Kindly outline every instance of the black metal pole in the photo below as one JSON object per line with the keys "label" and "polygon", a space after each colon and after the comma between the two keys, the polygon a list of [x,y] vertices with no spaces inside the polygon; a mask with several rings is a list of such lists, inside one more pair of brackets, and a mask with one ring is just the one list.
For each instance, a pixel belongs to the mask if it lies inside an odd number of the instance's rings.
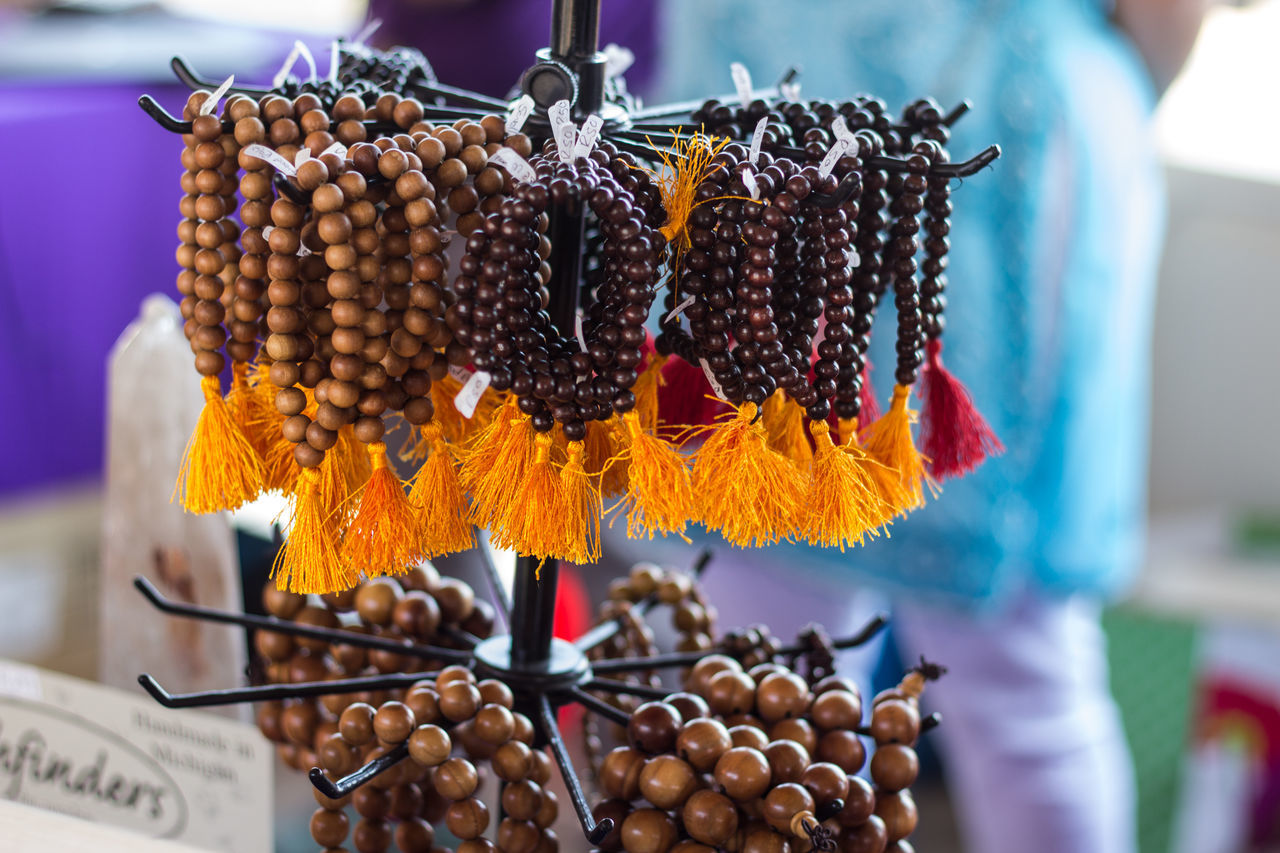
{"label": "black metal pole", "polygon": [[553,0],[550,48],[553,58],[561,62],[589,57],[598,51],[600,0]]}
{"label": "black metal pole", "polygon": [[549,661],[558,581],[558,563],[552,559],[541,563],[537,558],[521,557],[516,561],[511,620],[511,662],[513,667],[535,668]]}

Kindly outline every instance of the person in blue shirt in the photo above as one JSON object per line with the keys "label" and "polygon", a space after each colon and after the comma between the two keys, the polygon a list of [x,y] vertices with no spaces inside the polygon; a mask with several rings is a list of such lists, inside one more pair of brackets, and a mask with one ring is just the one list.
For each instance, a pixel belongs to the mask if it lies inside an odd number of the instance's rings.
{"label": "person in blue shirt", "polygon": [[[926,697],[946,721],[937,732],[968,850],[978,853],[1122,853],[1135,849],[1132,772],[1117,712],[1109,693],[1099,608],[1130,581],[1140,563],[1144,533],[1149,337],[1163,217],[1162,182],[1148,123],[1157,95],[1185,61],[1207,4],[1202,0],[809,0],[683,0],[665,3],[659,40],[662,95],[676,101],[731,91],[730,62],[742,62],[759,80],[773,81],[790,65],[802,65],[802,97],[843,99],[867,91],[896,108],[930,95],[946,108],[968,98],[975,106],[955,127],[949,149],[960,160],[996,141],[1005,153],[995,166],[954,189],[946,336],[946,364],[966,385],[1008,451],[967,477],[947,482],[942,495],[859,550],[844,553],[797,546],[720,553],[712,563],[705,585],[726,626],[763,622],[783,637],[809,621],[823,622],[833,636],[852,631],[887,600],[904,657],[928,656],[952,670]],[[883,408],[892,380],[894,318],[889,310],[873,336],[872,363],[886,367],[874,379]],[[622,543],[615,535],[605,553],[687,563],[677,543]]]}

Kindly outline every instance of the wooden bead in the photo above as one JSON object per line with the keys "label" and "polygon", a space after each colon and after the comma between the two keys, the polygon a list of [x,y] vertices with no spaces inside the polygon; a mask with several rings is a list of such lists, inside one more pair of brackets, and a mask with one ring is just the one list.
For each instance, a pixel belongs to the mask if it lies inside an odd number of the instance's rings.
{"label": "wooden bead", "polygon": [[850,774],[857,773],[865,763],[866,749],[856,734],[848,730],[834,730],[824,734],[819,741],[814,757],[821,762],[827,762],[837,765]]}
{"label": "wooden bead", "polygon": [[503,786],[501,797],[503,811],[509,816],[518,820],[533,820],[541,807],[543,796],[542,789],[538,784],[526,779]]}
{"label": "wooden bead", "polygon": [[855,827],[860,825],[873,815],[875,807],[876,797],[873,787],[866,780],[858,776],[848,776],[848,790],[844,798],[845,804],[841,811],[837,813],[836,819],[842,826]]}
{"label": "wooden bead", "polygon": [[628,725],[628,738],[631,745],[649,754],[656,754],[671,751],[675,744],[682,722],[679,712],[671,705],[661,702],[648,702],[639,706],[631,716]]}
{"label": "wooden bead", "polygon": [[346,814],[341,811],[332,811],[321,808],[315,811],[310,820],[310,832],[314,841],[324,847],[337,847],[345,841],[349,831],[349,822]]}
{"label": "wooden bead", "polygon": [[849,794],[849,777],[846,771],[836,765],[825,762],[816,762],[808,766],[803,772],[799,781],[810,793],[819,807],[843,799]]}
{"label": "wooden bead", "polygon": [[383,820],[373,820],[366,818],[357,823],[352,839],[355,847],[359,853],[385,853],[392,841],[392,835],[389,823]]}
{"label": "wooden bead", "polygon": [[917,777],[919,768],[918,758],[914,749],[903,744],[885,744],[877,748],[872,755],[870,766],[871,778],[880,790],[891,793],[910,787]]}
{"label": "wooden bead", "polygon": [[[762,823],[748,830],[744,835],[740,853],[791,853],[792,849],[788,838],[770,828],[767,824]],[[840,853],[844,853],[843,847]]]}
{"label": "wooden bead", "polygon": [[299,613],[306,604],[306,597],[301,595],[284,591],[277,588],[274,581],[269,581],[263,589],[262,598],[264,607],[269,614],[281,619],[292,619]]}
{"label": "wooden bead", "polygon": [[918,822],[918,812],[910,791],[904,790],[891,794],[882,793],[877,796],[874,814],[884,821],[887,837],[890,842],[905,838],[913,832]]}
{"label": "wooden bead", "polygon": [[464,621],[470,616],[475,606],[474,592],[468,584],[453,578],[442,578],[437,586],[432,592],[436,599],[441,611],[442,617],[446,622],[457,623]]}
{"label": "wooden bead", "polygon": [[390,792],[390,813],[396,820],[404,820],[416,816],[422,808],[424,800],[421,788],[416,784],[407,782],[394,787]]}
{"label": "wooden bead", "polygon": [[760,682],[756,692],[756,712],[765,722],[772,723],[789,718],[798,717],[805,713],[812,699],[807,683],[797,674],[786,672],[776,672],[766,675]]}
{"label": "wooden bead", "polygon": [[659,755],[647,760],[640,775],[639,783],[641,795],[653,805],[664,810],[670,810],[680,807],[698,786],[698,779],[694,770],[687,762],[673,755]]}
{"label": "wooden bead", "polygon": [[420,642],[429,641],[435,634],[439,626],[441,617],[439,607],[434,597],[423,591],[411,590],[395,603],[391,617],[395,626],[407,636]]}
{"label": "wooden bead", "polygon": [[919,735],[920,719],[918,710],[912,704],[900,699],[890,699],[874,705],[871,718],[870,731],[877,744],[901,743],[909,746],[915,743]]}
{"label": "wooden bead", "polygon": [[766,797],[761,814],[771,827],[779,832],[792,832],[792,818],[802,812],[812,812],[814,808],[813,798],[803,786],[795,783],[785,783],[772,788]]}
{"label": "wooden bead", "polygon": [[499,826],[498,837],[498,844],[503,853],[534,853],[537,849],[541,836],[539,829],[531,822],[518,820],[508,817],[503,820]]}
{"label": "wooden bead", "polygon": [[738,810],[734,803],[724,795],[706,789],[695,792],[689,797],[682,810],[682,820],[686,831],[697,841],[713,847],[724,847],[738,831]]}
{"label": "wooden bead", "polygon": [[738,661],[725,655],[713,654],[699,660],[691,669],[685,684],[687,691],[706,697],[709,683],[712,677],[720,672],[727,670],[741,672],[742,668]]}
{"label": "wooden bead", "polygon": [[817,732],[807,719],[801,718],[783,719],[768,728],[769,740],[793,740],[800,744],[811,754],[815,752],[819,739]]}
{"label": "wooden bead", "polygon": [[478,784],[478,774],[471,762],[461,758],[452,758],[437,766],[432,780],[435,788],[442,796],[455,801],[470,797],[475,791]]}
{"label": "wooden bead", "polygon": [[745,672],[730,670],[724,670],[713,675],[709,680],[704,694],[712,711],[717,714],[725,715],[750,713],[755,703],[756,685]]}
{"label": "wooden bead", "polygon": [[[495,679],[485,679],[477,684],[483,702],[487,705],[496,705],[510,710],[514,704],[514,696],[509,687],[502,682]],[[513,718],[513,733],[515,723]]]}
{"label": "wooden bead", "polygon": [[[499,853],[499,848],[487,839],[483,838],[465,840],[460,843],[457,849],[457,853]],[[438,846],[432,848],[431,853],[448,853],[445,849]]]}
{"label": "wooden bead", "polygon": [[558,801],[554,792],[545,788],[545,783],[537,783],[543,786],[543,795],[542,804],[534,818],[534,823],[542,829],[546,829],[552,826],[558,818]]}
{"label": "wooden bead", "polygon": [[502,744],[494,753],[490,762],[496,775],[501,779],[508,782],[520,781],[526,778],[532,770],[533,764],[532,750],[522,742],[512,740]]}
{"label": "wooden bead", "polygon": [[455,664],[445,667],[438,673],[435,684],[437,692],[443,689],[446,685],[457,682],[476,684],[476,677],[467,667]]}
{"label": "wooden bead", "polygon": [[737,725],[728,729],[733,747],[749,747],[760,751],[764,750],[770,740],[767,734],[757,726],[745,725]]}
{"label": "wooden bead", "polygon": [[822,730],[843,729],[856,729],[861,723],[861,703],[857,695],[843,690],[833,688],[825,692],[820,692],[813,701],[810,715],[815,725]]}
{"label": "wooden bead", "polygon": [[470,719],[479,710],[481,699],[479,691],[474,684],[463,682],[454,682],[440,687],[438,703],[441,713],[447,719],[453,722],[459,722]]}
{"label": "wooden bead", "polygon": [[675,746],[677,754],[699,772],[710,772],[723,754],[734,745],[728,730],[720,721],[708,718],[695,718],[683,724]]}
{"label": "wooden bead", "polygon": [[396,828],[394,834],[396,846],[401,853],[430,853],[435,841],[434,830],[430,824],[418,817],[411,817],[400,822]]}
{"label": "wooden bead", "polygon": [[468,797],[451,804],[446,812],[445,823],[451,833],[462,840],[477,838],[487,829],[489,821],[489,811],[483,801],[475,797]]}
{"label": "wooden bead", "polygon": [[656,809],[638,809],[630,814],[623,823],[621,831],[622,846],[626,853],[667,853],[674,844],[679,834],[675,821],[664,812]]}
{"label": "wooden bead", "polygon": [[316,705],[307,702],[288,706],[283,709],[280,719],[281,729],[286,739],[291,743],[302,746],[309,746],[313,743],[315,730],[319,716]]}
{"label": "wooden bead", "polygon": [[715,781],[730,798],[739,801],[753,800],[763,795],[768,788],[771,780],[771,770],[767,759],[761,751],[746,747],[734,747],[723,754],[717,763],[714,772]]}
{"label": "wooden bead", "polygon": [[602,762],[598,777],[601,788],[606,796],[629,801],[640,797],[640,778],[645,765],[644,755],[633,747],[620,746],[607,753]]}
{"label": "wooden bead", "polygon": [[419,725],[409,736],[408,747],[411,758],[418,763],[428,767],[434,767],[447,761],[452,751],[452,741],[445,730],[433,724]]}
{"label": "wooden bead", "polygon": [[663,701],[675,707],[681,716],[682,720],[687,723],[697,718],[710,716],[711,712],[706,700],[696,694],[685,692],[679,692],[668,695]]}
{"label": "wooden bead", "polygon": [[490,743],[496,744],[502,744],[511,739],[515,728],[514,718],[510,710],[500,705],[490,704],[482,707],[475,716],[474,723],[474,730],[477,736]]}
{"label": "wooden bead", "polygon": [[393,609],[401,594],[400,586],[390,579],[375,579],[366,582],[359,587],[356,598],[356,610],[362,621],[369,625],[385,626],[390,624]]}
{"label": "wooden bead", "polygon": [[354,771],[358,766],[358,753],[350,746],[339,732],[327,737],[317,748],[317,757],[322,768],[338,777],[344,776]]}
{"label": "wooden bead", "polygon": [[769,743],[765,748],[764,753],[770,765],[773,784],[798,783],[810,762],[810,755],[798,742],[790,740],[777,740]]}

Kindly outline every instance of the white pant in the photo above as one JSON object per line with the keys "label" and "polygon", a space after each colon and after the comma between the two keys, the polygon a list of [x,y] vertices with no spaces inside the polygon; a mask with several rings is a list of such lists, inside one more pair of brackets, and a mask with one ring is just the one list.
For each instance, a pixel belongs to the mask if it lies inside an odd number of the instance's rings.
{"label": "white pant", "polygon": [[[939,746],[968,853],[1133,853],[1136,849],[1133,773],[1117,710],[1110,695],[1099,605],[1080,599],[1049,600],[1026,596],[991,618],[896,601],[891,608],[895,637],[907,662],[922,656],[948,667],[950,673],[925,691],[924,711],[941,713],[944,723],[929,736]],[[763,623],[786,643],[808,622],[822,623],[833,638],[851,635],[885,605],[884,600],[837,579],[801,583],[780,565],[763,566],[761,554],[719,548],[702,581],[710,602],[718,608],[720,629]],[[614,559],[625,559],[621,551],[665,565],[688,566],[694,552],[663,543],[622,542],[614,535],[604,552]],[[866,687],[881,648],[877,643],[840,655],[840,671]]]}

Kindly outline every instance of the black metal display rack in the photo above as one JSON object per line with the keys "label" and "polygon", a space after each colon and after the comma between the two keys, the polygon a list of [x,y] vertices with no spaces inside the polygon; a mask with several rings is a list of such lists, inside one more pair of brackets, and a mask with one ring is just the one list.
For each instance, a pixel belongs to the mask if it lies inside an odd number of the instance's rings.
{"label": "black metal display rack", "polygon": [[[134,581],[139,591],[159,610],[174,615],[391,652],[420,659],[469,666],[480,677],[501,679],[514,693],[517,708],[534,723],[538,744],[550,747],[586,837],[596,845],[613,829],[613,820],[595,821],[556,720],[556,708],[572,703],[625,726],[629,715],[591,692],[625,694],[639,699],[662,698],[670,691],[600,677],[690,666],[708,652],[681,653],[590,662],[587,655],[621,631],[621,620],[606,621],[572,642],[552,638],[559,565],[519,556],[510,600],[486,552],[482,554],[493,585],[494,603],[509,627],[509,633],[482,640],[455,630],[451,638],[468,649],[444,648],[298,624],[273,617],[238,614],[171,602],[143,577]],[[524,130],[539,144],[551,134],[546,109],[559,100],[569,99],[577,122],[595,113],[605,120],[602,134],[620,149],[650,160],[656,156],[649,135],[697,131],[691,117],[703,101],[636,109],[631,98],[611,91],[606,75],[606,56],[598,47],[600,0],[553,0],[550,46],[537,52],[537,62],[523,74],[519,88],[537,104]],[[433,676],[431,672],[408,672],[308,683],[276,684],[174,695],[145,673],[138,680],[157,701],[168,707],[196,707],[403,688]],[[572,330],[582,291],[584,208],[568,211],[556,206],[550,219],[552,318],[561,330]],[[509,102],[431,81],[415,83],[408,92],[423,101],[425,119],[455,120],[508,110]],[[344,796],[405,758],[408,748],[403,744],[336,782],[316,768],[309,775],[316,788],[332,799]],[[933,175],[959,178],[977,172],[1000,155],[993,145],[966,162],[935,165]],[[139,105],[168,131],[189,132],[191,123],[180,121],[145,94]],[[887,622],[881,615],[854,636],[833,643],[838,650],[868,642]],[[217,84],[200,78],[180,57],[172,62],[177,77],[191,88],[216,88]],[[906,163],[893,157],[875,157],[868,165],[899,172]],[[841,185],[832,195],[810,201],[832,207],[847,198],[850,188]],[[277,188],[286,195],[297,194],[297,188],[277,174]],[[969,108],[962,103],[943,119],[949,125]],[[780,649],[779,656],[796,656],[806,651],[799,645]],[[266,91],[234,86],[233,92],[262,95]],[[639,605],[641,615],[653,605],[653,598]],[[925,721],[928,728],[938,723],[935,716]],[[756,94],[768,98],[777,94],[771,90]]]}

